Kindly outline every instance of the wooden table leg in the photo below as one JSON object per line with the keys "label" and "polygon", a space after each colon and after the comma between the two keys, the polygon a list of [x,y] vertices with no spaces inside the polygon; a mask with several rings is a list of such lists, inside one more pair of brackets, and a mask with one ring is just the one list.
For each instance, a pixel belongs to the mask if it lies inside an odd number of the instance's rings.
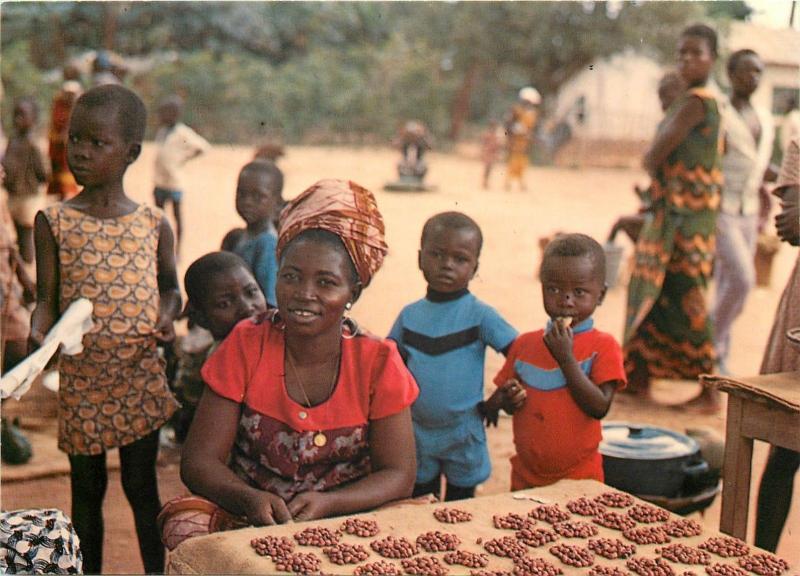
{"label": "wooden table leg", "polygon": [[751,466],[753,446],[753,439],[742,435],[741,429],[745,402],[734,395],[729,395],[728,401],[726,431],[726,440],[724,456],[722,501],[721,508],[720,531],[744,540],[746,538],[751,477]]}

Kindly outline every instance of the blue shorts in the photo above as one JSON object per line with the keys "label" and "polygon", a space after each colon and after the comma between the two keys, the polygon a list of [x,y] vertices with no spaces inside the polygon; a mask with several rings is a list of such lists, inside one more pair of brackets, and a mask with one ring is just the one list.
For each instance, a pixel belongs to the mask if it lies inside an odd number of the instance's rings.
{"label": "blue shorts", "polygon": [[474,487],[488,479],[491,472],[491,465],[483,420],[476,410],[461,414],[450,426],[433,428],[423,426],[414,421],[414,428],[416,444],[417,468],[416,484],[422,484],[434,481],[441,473],[446,476],[448,483],[458,487],[467,488]]}
{"label": "blue shorts", "polygon": [[181,202],[183,193],[179,190],[169,189],[159,187],[155,187],[154,192],[154,197],[158,203],[165,204],[167,200],[171,200],[173,203],[177,204]]}

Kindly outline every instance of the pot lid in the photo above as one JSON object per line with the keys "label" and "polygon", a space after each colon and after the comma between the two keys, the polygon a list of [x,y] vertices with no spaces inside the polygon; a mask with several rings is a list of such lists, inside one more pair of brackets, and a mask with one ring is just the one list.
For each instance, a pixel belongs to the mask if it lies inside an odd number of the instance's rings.
{"label": "pot lid", "polygon": [[648,425],[624,422],[608,422],[602,424],[603,432],[603,439],[599,447],[600,453],[605,456],[625,459],[644,460],[658,460],[681,457],[696,454],[699,450],[699,446],[695,440],[683,434],[666,429]]}

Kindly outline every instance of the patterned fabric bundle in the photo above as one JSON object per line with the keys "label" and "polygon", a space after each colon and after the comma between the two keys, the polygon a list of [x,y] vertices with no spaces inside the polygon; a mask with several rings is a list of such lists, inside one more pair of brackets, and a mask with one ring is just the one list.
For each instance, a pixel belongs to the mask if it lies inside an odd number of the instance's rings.
{"label": "patterned fabric bundle", "polygon": [[277,253],[279,262],[283,250],[289,242],[302,232],[311,229],[322,229],[333,233],[341,238],[354,264],[363,287],[367,286],[375,273],[380,267],[387,250],[384,233],[384,223],[373,194],[368,190],[351,181],[330,179],[319,181],[288,203],[281,213]]}
{"label": "patterned fabric bundle", "polygon": [[27,509],[0,513],[0,574],[81,574],[83,562],[78,537],[69,518],[58,509]]}

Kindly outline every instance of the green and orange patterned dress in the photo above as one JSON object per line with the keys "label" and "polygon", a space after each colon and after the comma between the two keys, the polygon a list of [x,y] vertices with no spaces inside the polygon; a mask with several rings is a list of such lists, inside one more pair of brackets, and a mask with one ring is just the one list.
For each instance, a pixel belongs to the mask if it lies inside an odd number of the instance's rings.
{"label": "green and orange patterned dress", "polygon": [[636,246],[634,268],[629,286],[624,343],[626,371],[630,374],[638,367],[645,369],[651,378],[692,379],[713,369],[715,355],[712,340],[712,327],[706,304],[706,292],[711,275],[715,250],[715,225],[723,180],[719,165],[720,157],[720,116],[715,96],[707,88],[692,88],[667,111],[668,117],[676,112],[688,98],[701,98],[705,111],[705,117],[670,155],[658,171],[652,185],[652,218],[643,228]]}
{"label": "green and orange patterned dress", "polygon": [[94,328],[83,337],[84,352],[74,356],[62,356],[60,360],[59,421],[58,448],[69,454],[97,455],[111,448],[127,445],[159,429],[179,406],[167,386],[164,362],[158,354],[154,332],[159,312],[159,294],[157,278],[157,251],[162,213],[157,209],[141,205],[132,213],[116,218],[98,218],[58,203],[43,211],[58,246],[60,305],[61,313],[75,300],[87,297],[93,304]]}

